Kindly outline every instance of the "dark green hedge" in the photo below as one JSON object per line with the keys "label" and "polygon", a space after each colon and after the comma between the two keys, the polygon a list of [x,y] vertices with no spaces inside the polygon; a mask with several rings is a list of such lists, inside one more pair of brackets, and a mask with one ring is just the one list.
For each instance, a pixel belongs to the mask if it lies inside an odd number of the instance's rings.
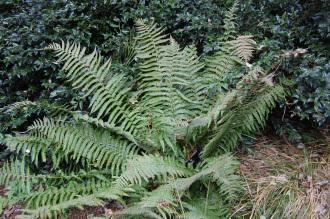
{"label": "dark green hedge", "polygon": [[262,53],[259,57],[259,62],[268,64],[273,62],[277,54],[280,54],[287,50],[294,50],[298,48],[306,49],[306,54],[290,60],[285,60],[279,70],[294,80],[295,86],[292,95],[288,100],[287,108],[290,110],[291,116],[297,116],[298,118],[312,121],[321,126],[325,126],[329,125],[330,117],[330,32],[330,1],[326,0],[243,0],[241,6],[239,14],[241,31],[250,33],[257,37],[259,43],[259,47],[263,46]]}

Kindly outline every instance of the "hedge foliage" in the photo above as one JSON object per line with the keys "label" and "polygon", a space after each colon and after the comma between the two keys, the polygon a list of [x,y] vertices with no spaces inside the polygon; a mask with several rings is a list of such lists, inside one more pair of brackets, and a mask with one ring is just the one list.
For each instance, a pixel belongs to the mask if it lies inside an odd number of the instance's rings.
{"label": "hedge foliage", "polygon": [[321,126],[325,126],[329,125],[330,117],[330,71],[329,67],[330,49],[330,1],[326,0],[312,0],[308,1],[296,0],[247,0],[242,2],[240,10],[240,26],[242,32],[249,32],[259,39],[258,41],[264,47],[260,49],[269,53],[259,57],[259,61],[266,64],[274,62],[274,58],[283,51],[294,50],[298,48],[306,50],[304,55],[297,57],[292,60],[287,60],[280,66],[280,71],[291,77],[295,83],[295,87],[287,105],[290,110],[292,116],[296,116],[301,119],[310,120]]}

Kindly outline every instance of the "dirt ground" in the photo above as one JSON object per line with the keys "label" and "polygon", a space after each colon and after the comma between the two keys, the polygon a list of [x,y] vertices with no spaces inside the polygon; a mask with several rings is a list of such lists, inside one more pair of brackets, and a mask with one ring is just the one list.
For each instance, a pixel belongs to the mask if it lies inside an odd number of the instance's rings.
{"label": "dirt ground", "polygon": [[[284,139],[265,137],[260,136],[252,147],[253,153],[240,153],[236,154],[240,161],[240,166],[241,174],[245,182],[245,186],[247,191],[243,200],[237,207],[237,211],[249,218],[268,218],[256,212],[262,208],[269,209],[272,207],[281,205],[285,206],[282,212],[287,218],[322,219],[330,218],[330,138],[324,136],[309,144],[305,144],[303,148],[299,148]],[[287,202],[283,201],[290,195],[294,196],[293,200]]]}

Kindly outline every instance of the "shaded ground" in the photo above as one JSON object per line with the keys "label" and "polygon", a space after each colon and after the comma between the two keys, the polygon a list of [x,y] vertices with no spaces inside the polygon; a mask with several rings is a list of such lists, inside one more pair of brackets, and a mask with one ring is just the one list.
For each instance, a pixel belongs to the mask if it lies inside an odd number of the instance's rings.
{"label": "shaded ground", "polygon": [[299,149],[291,144],[286,139],[282,140],[264,137],[260,137],[257,142],[253,145],[253,152],[246,154],[237,154],[241,163],[240,167],[242,175],[244,179],[247,192],[238,205],[236,209],[236,216],[242,216],[245,218],[293,218],[316,219],[326,219],[330,218],[330,139],[325,136],[320,141],[305,145],[304,148]]}
{"label": "shaded ground", "polygon": [[105,207],[85,207],[84,210],[76,209],[71,210],[68,217],[70,218],[68,219],[86,219],[90,218],[94,216],[102,216],[106,215],[111,216],[113,211],[117,210],[122,209],[122,206],[118,203],[114,201],[113,201],[106,204]]}
{"label": "shaded ground", "polygon": [[94,216],[100,216],[104,215],[104,209],[100,207],[90,207],[88,206],[84,208],[84,210],[77,209],[71,210],[68,217],[70,218],[68,219],[85,219],[90,218]]}

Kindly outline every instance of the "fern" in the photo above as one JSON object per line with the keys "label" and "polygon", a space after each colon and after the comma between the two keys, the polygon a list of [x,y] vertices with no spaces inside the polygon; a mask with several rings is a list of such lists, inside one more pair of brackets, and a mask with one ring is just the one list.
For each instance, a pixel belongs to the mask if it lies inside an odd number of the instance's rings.
{"label": "fern", "polygon": [[201,197],[197,198],[195,197],[191,199],[184,203],[185,213],[179,218],[195,219],[199,219],[206,218],[210,219],[225,218],[229,218],[228,211],[227,213],[228,206],[224,205],[224,204],[220,195],[215,191],[213,187],[209,186],[208,196],[206,197]]}
{"label": "fern", "polygon": [[196,92],[195,80],[199,71],[203,66],[198,60],[195,50],[190,48],[180,49],[178,44],[170,37],[170,44],[164,44],[168,42],[162,34],[161,29],[157,29],[154,24],[147,25],[141,20],[137,21],[138,35],[137,40],[136,56],[143,62],[139,65],[140,75],[137,79],[141,96],[140,105],[142,109],[148,109],[145,113],[150,118],[149,121],[153,128],[147,137],[155,144],[161,145],[163,150],[168,146],[176,153],[175,139],[173,127],[179,127],[184,125],[191,118],[199,113],[202,108],[202,96],[200,92]]}
{"label": "fern", "polygon": [[238,169],[239,165],[240,164],[231,157],[232,156],[226,155],[221,156],[221,157],[207,161],[203,171],[205,175],[207,174],[211,174],[213,179],[220,187],[219,191],[221,195],[223,195],[227,201],[231,202],[235,200],[237,200],[238,196],[242,191],[242,186],[240,183],[239,176],[235,175],[235,171]]}
{"label": "fern", "polygon": [[26,101],[17,102],[7,106],[0,108],[0,112],[7,113],[7,114],[11,113],[16,110],[22,110],[22,109],[26,110],[26,108],[36,108],[37,110],[41,110],[45,111],[51,115],[55,115],[58,116],[63,115],[72,114],[71,107],[68,105],[50,104],[49,102],[42,100],[43,101],[34,102],[26,100]]}
{"label": "fern", "polygon": [[[251,36],[238,36],[235,27],[235,12],[239,6],[236,2],[226,16],[223,36],[219,38],[219,48],[210,56],[200,59],[193,45],[182,49],[174,39],[165,35],[164,30],[152,22],[148,24],[142,20],[136,20],[137,36],[129,52],[127,63],[123,59],[121,65],[134,65],[134,74],[118,73],[111,66],[111,60],[104,58],[95,50],[88,55],[87,49],[77,44],[63,43],[53,43],[47,49],[54,52],[69,84],[75,89],[82,91],[89,106],[84,112],[72,111],[70,107],[25,101],[0,110],[4,112],[27,106],[44,108],[51,116],[37,120],[28,128],[27,132],[6,136],[2,141],[10,150],[13,161],[5,163],[0,174],[0,183],[10,189],[21,200],[25,201],[25,209],[20,218],[58,218],[65,217],[67,210],[74,207],[93,206],[103,206],[108,200],[116,200],[122,204],[124,209],[113,213],[113,217],[190,218],[225,218],[230,216],[233,202],[239,197],[242,187],[239,177],[236,173],[239,164],[230,154],[222,154],[234,149],[244,135],[250,135],[265,126],[267,117],[271,110],[286,94],[286,82],[273,80],[274,74],[267,74],[260,68],[249,64],[253,54],[255,43]],[[233,89],[224,88],[224,79],[228,73],[238,69],[247,71]],[[11,183],[20,185],[18,191],[10,187]],[[125,47],[117,50],[125,53]]]}
{"label": "fern", "polygon": [[[148,25],[142,20],[136,20],[136,26],[138,34],[137,38],[136,54],[136,58],[141,59],[142,62],[139,67],[141,71],[141,75],[139,79],[143,84],[141,85],[141,89],[146,90],[144,89],[151,88],[157,86],[155,83],[160,82],[161,76],[157,73],[160,67],[158,63],[160,56],[160,47],[164,44],[168,42],[168,40],[163,34],[163,30],[157,27],[156,24],[152,23]],[[148,82],[155,82],[153,83],[146,83]]]}
{"label": "fern", "polygon": [[97,206],[104,205],[102,199],[116,199],[120,200],[120,196],[126,195],[125,191],[130,190],[126,188],[127,189],[122,190],[117,188],[111,188],[112,184],[107,181],[99,180],[88,180],[82,183],[78,183],[71,181],[65,186],[59,188],[53,187],[48,187],[43,190],[35,192],[25,197],[23,201],[26,201],[26,207],[23,211],[23,214],[18,217],[21,218],[61,218],[69,208],[73,207],[77,207],[81,208],[84,206]]}

